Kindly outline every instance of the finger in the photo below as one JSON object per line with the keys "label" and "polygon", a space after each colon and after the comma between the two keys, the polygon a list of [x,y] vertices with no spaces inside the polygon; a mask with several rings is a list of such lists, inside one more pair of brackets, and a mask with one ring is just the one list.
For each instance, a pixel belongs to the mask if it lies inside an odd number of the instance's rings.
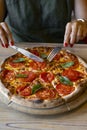
{"label": "finger", "polygon": [[84,35],[83,37],[83,30],[81,26],[80,25],[78,29],[76,41],[78,42],[78,41],[83,39]]}
{"label": "finger", "polygon": [[83,29],[83,40],[86,36],[87,38],[87,30],[85,29]]}
{"label": "finger", "polygon": [[1,24],[3,28],[7,34],[9,45],[13,45],[14,44],[14,40],[13,39],[12,34],[7,24],[3,22]]}
{"label": "finger", "polygon": [[0,38],[0,43],[2,46],[3,48],[4,46],[4,45],[1,40]]}
{"label": "finger", "polygon": [[78,27],[78,23],[73,23],[72,27],[72,31],[70,37],[70,45],[71,43],[70,47],[71,46],[75,43],[77,38],[75,37],[77,37]]}
{"label": "finger", "polygon": [[1,43],[3,46],[4,47],[8,47],[8,42],[5,31],[4,30],[0,24],[0,39]]}
{"label": "finger", "polygon": [[70,35],[72,30],[71,27],[71,23],[68,23],[66,26],[64,38],[64,46],[66,46],[67,45],[68,46],[69,41],[70,43]]}

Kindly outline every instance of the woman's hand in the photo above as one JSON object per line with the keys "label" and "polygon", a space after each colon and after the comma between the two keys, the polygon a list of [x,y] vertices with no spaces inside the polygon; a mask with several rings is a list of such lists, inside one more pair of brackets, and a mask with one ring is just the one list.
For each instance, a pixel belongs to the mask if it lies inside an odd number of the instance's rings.
{"label": "woman's hand", "polygon": [[73,48],[74,43],[79,42],[77,41],[83,40],[86,36],[87,38],[87,21],[83,20],[77,20],[67,23],[65,31],[64,40],[64,45],[66,48],[69,44],[71,48],[72,46]]}
{"label": "woman's hand", "polygon": [[0,42],[3,47],[8,48],[9,45],[13,45],[14,43],[12,36],[12,34],[8,26],[5,22],[1,22],[0,25]]}

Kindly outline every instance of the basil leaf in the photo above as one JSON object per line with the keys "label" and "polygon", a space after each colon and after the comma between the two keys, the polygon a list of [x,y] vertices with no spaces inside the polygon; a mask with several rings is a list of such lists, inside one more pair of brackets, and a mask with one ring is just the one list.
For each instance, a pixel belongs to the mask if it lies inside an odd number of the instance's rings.
{"label": "basil leaf", "polygon": [[47,57],[48,56],[44,53],[42,53],[40,54],[41,58],[46,59]]}
{"label": "basil leaf", "polygon": [[63,76],[59,76],[60,82],[66,85],[73,86],[73,82],[70,81],[67,77]]}
{"label": "basil leaf", "polygon": [[68,68],[74,65],[74,62],[72,60],[71,62],[67,62],[63,64],[61,64],[62,68]]}
{"label": "basil leaf", "polygon": [[15,60],[12,61],[16,63],[25,61],[25,58],[19,58]]}
{"label": "basil leaf", "polygon": [[38,90],[42,88],[42,85],[41,84],[37,84],[33,86],[32,90],[32,94],[36,93]]}
{"label": "basil leaf", "polygon": [[18,74],[17,73],[16,78],[26,78],[29,77],[25,74]]}

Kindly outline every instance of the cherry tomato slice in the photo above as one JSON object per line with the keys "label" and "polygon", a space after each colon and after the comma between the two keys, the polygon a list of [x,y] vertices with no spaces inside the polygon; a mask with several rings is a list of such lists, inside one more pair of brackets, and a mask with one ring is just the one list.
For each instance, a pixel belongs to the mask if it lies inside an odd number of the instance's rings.
{"label": "cherry tomato slice", "polygon": [[19,93],[25,89],[27,87],[25,86],[18,86],[16,90],[17,93]]}
{"label": "cherry tomato slice", "polygon": [[72,81],[75,81],[81,78],[83,75],[82,73],[75,70],[69,69],[68,70],[64,70],[63,74],[62,75],[67,77],[68,78]]}
{"label": "cherry tomato slice", "polygon": [[9,81],[13,80],[15,77],[14,71],[10,70],[9,70],[4,74],[6,75],[4,75],[6,80]]}
{"label": "cherry tomato slice", "polygon": [[29,65],[32,69],[37,70],[38,70],[38,66],[36,62],[34,61],[33,61],[29,63]]}
{"label": "cherry tomato slice", "polygon": [[6,69],[5,68],[2,72],[1,70],[0,76],[1,74],[1,77],[5,78],[6,74],[10,71]]}
{"label": "cherry tomato slice", "polygon": [[46,99],[54,99],[58,93],[57,92],[55,89],[44,88],[44,89],[39,90],[36,94],[37,97],[43,100]]}
{"label": "cherry tomato slice", "polygon": [[75,89],[73,86],[70,86],[62,84],[58,84],[56,87],[56,89],[59,94],[60,95],[64,96],[69,94],[73,92]]}
{"label": "cherry tomato slice", "polygon": [[59,52],[54,58],[54,60],[59,60],[61,58],[61,54]]}
{"label": "cherry tomato slice", "polygon": [[51,82],[54,78],[54,77],[53,73],[49,72],[42,72],[40,76],[41,79],[46,82]]}
{"label": "cherry tomato slice", "polygon": [[30,96],[32,92],[30,87],[27,87],[21,91],[20,92],[19,94],[22,96]]}

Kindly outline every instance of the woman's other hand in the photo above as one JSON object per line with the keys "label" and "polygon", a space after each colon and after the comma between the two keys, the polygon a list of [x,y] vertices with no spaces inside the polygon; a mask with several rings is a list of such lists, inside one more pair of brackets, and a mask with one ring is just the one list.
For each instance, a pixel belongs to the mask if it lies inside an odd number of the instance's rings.
{"label": "woman's other hand", "polygon": [[79,42],[77,41],[83,40],[86,36],[87,38],[87,21],[80,19],[82,20],[78,19],[80,20],[77,20],[67,23],[65,31],[64,40],[64,46],[66,46],[70,45],[70,47],[73,47],[74,43]]}
{"label": "woman's other hand", "polygon": [[1,22],[0,25],[0,42],[3,47],[8,48],[9,45],[14,45],[14,40],[13,42],[12,34],[8,26],[5,22]]}

